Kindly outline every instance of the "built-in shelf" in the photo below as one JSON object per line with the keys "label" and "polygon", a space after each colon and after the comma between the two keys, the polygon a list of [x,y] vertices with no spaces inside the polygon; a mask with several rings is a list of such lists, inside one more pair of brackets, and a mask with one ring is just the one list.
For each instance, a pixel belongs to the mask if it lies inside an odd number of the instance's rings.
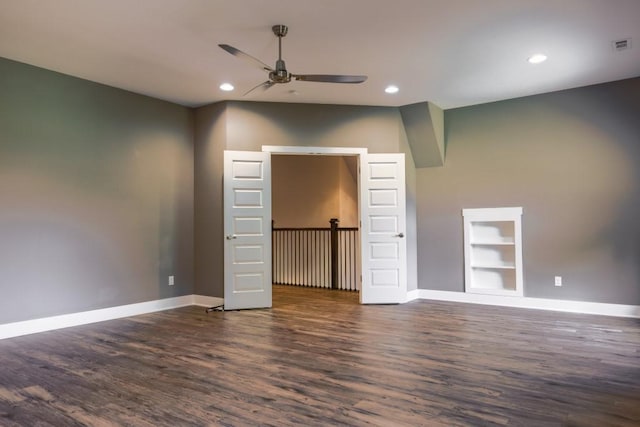
{"label": "built-in shelf", "polygon": [[464,227],[465,282],[465,291],[471,293],[523,296],[521,235],[521,226],[522,208],[499,208],[463,209]]}

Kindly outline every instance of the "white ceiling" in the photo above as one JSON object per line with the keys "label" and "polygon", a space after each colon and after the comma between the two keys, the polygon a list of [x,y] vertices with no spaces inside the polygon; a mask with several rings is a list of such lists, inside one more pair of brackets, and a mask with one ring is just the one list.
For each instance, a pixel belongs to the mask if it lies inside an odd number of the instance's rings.
{"label": "white ceiling", "polygon": [[[445,109],[640,76],[640,0],[229,0],[0,0],[0,56],[189,106],[196,106],[229,99],[264,101],[397,106],[428,100]],[[365,74],[370,77],[364,84],[352,85],[300,82],[278,85],[265,92],[256,91],[243,98],[242,94],[267,78],[266,73],[221,50],[217,45],[225,42],[274,66],[277,55],[277,40],[270,30],[273,24],[288,24],[290,32],[283,41],[283,56],[290,72],[305,74]],[[615,53],[611,41],[632,37],[633,48]],[[550,59],[537,67],[526,63],[527,56],[543,51]],[[227,81],[237,86],[233,93],[221,92],[217,86]],[[384,94],[384,87],[395,83],[401,90],[395,95]]]}

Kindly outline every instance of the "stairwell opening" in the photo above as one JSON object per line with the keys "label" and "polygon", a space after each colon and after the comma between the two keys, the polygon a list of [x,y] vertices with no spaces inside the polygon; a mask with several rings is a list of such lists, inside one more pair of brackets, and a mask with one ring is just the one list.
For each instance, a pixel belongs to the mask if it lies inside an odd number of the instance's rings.
{"label": "stairwell opening", "polygon": [[358,192],[358,155],[309,155],[275,154],[271,158],[272,182],[272,264],[273,284],[310,288],[321,288],[360,292],[360,252]]}

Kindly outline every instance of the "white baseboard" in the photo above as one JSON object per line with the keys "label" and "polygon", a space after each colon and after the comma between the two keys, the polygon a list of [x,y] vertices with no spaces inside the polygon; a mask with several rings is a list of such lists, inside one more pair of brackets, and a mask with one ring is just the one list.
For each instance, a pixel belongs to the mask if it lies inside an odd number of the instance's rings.
{"label": "white baseboard", "polygon": [[200,295],[193,295],[194,299],[193,301],[193,305],[205,307],[214,307],[219,306],[224,304],[224,298],[213,297]]}
{"label": "white baseboard", "polygon": [[418,289],[407,294],[409,301],[413,299],[426,299],[444,301],[469,303],[521,308],[548,310],[566,312],[603,315],[622,317],[640,318],[640,306],[634,305],[630,305],[563,300],[524,297],[502,296],[445,291]]}
{"label": "white baseboard", "polygon": [[[225,299],[199,295],[187,295],[177,297],[120,306],[18,322],[4,324],[0,325],[0,339],[9,338],[41,332],[144,314],[191,305],[210,307],[222,305]],[[418,289],[407,292],[407,301],[422,299],[480,304],[578,313],[640,318],[640,306],[630,305],[601,303],[522,297],[498,296],[457,292]]]}
{"label": "white baseboard", "polygon": [[414,289],[416,290],[407,291],[406,298],[406,302],[412,301],[416,299],[420,299],[421,298],[420,295],[421,290],[419,289]]}
{"label": "white baseboard", "polygon": [[208,306],[222,305],[223,299],[198,295],[186,295],[183,296],[138,303],[82,312],[68,314],[10,323],[0,325],[0,339],[9,338],[41,332],[88,324],[98,322],[139,315],[191,305]]}

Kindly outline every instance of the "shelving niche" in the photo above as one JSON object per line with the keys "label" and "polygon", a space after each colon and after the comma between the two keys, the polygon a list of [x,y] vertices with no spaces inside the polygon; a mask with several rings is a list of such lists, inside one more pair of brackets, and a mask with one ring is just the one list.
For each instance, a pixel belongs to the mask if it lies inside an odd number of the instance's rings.
{"label": "shelving niche", "polygon": [[499,295],[523,296],[522,254],[521,243],[521,226],[522,208],[518,207],[503,208],[463,209],[464,229],[465,291],[469,293],[475,293]]}

